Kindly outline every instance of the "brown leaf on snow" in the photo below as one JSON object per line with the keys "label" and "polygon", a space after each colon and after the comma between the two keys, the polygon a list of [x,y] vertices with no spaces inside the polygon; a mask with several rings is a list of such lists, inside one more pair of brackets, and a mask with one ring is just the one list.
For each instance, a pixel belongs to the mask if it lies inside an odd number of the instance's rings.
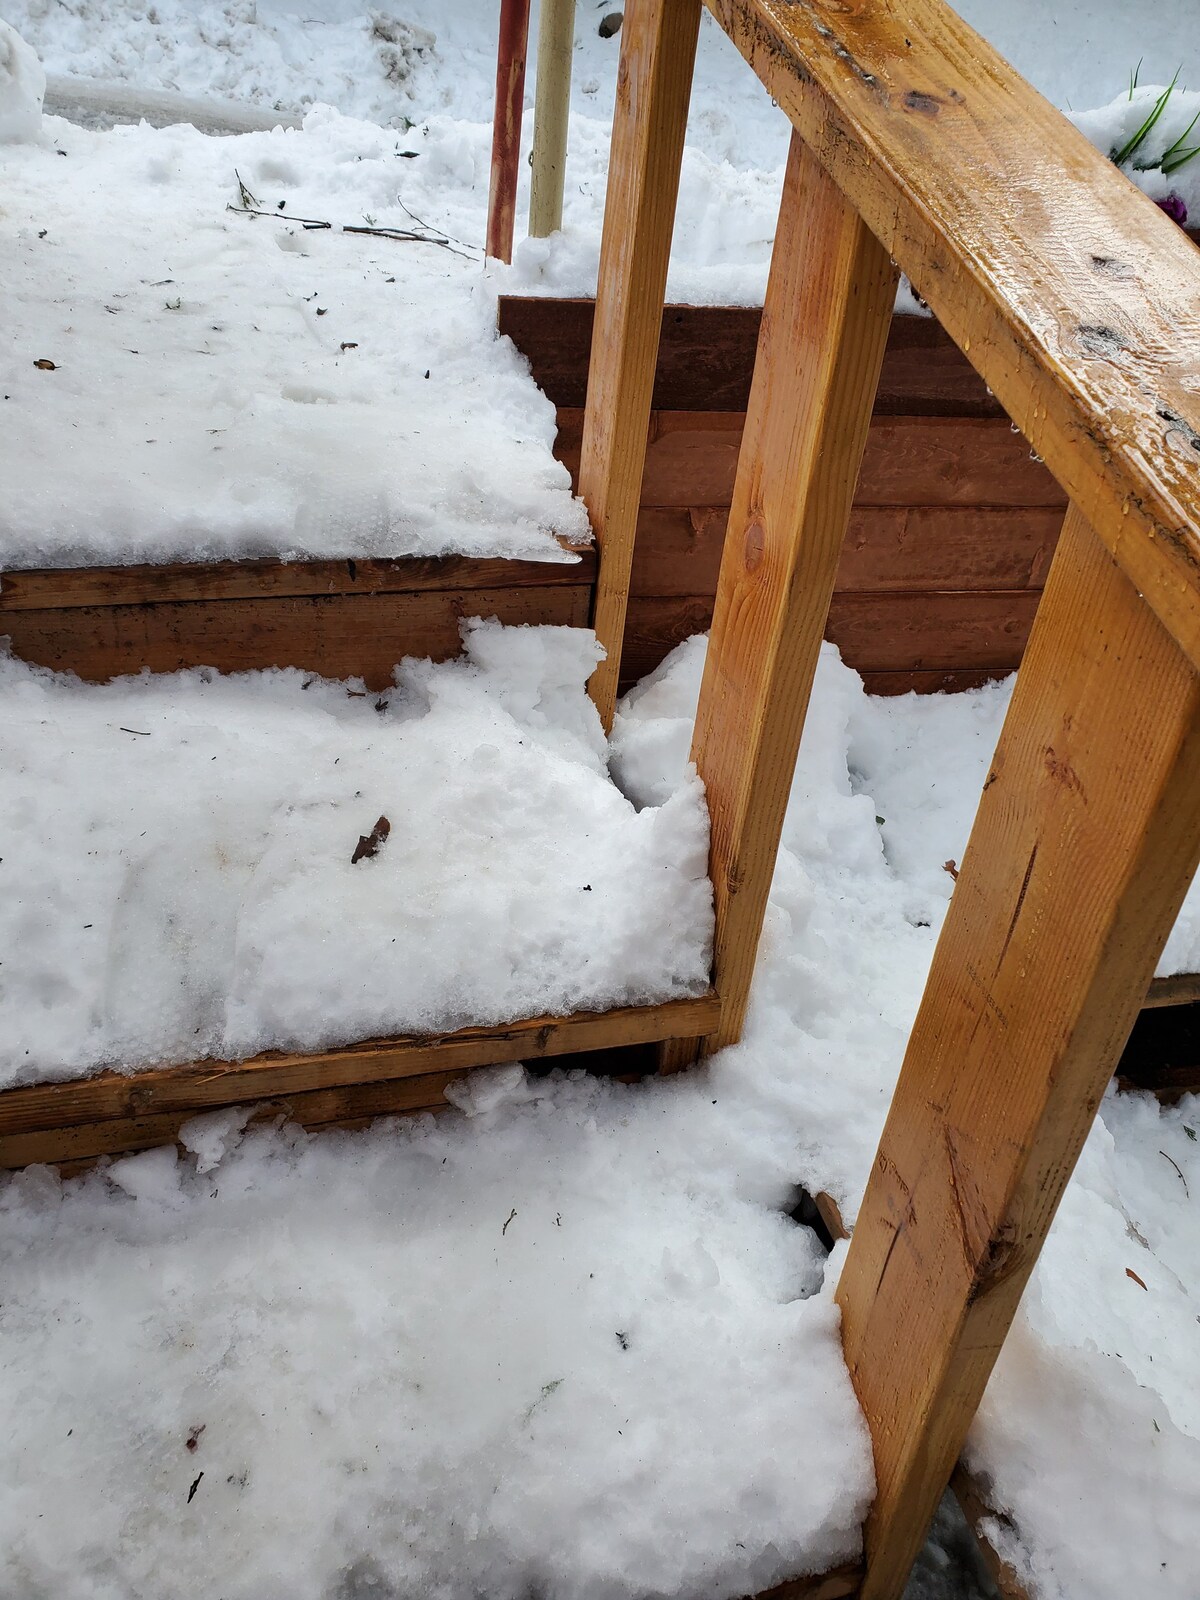
{"label": "brown leaf on snow", "polygon": [[356,864],[359,860],[373,858],[390,834],[390,823],[386,816],[381,816],[368,836],[360,836],[351,858],[351,864]]}
{"label": "brown leaf on snow", "polygon": [[47,358],[39,358],[34,361],[35,368],[46,371],[50,371],[57,370],[56,363]]}
{"label": "brown leaf on snow", "polygon": [[1147,1290],[1147,1286],[1137,1273],[1126,1267],[1125,1272],[1127,1277],[1131,1279],[1144,1290]]}
{"label": "brown leaf on snow", "polygon": [[186,1449],[190,1452],[194,1452],[197,1448],[199,1439],[205,1430],[207,1424],[203,1424],[193,1427],[190,1431],[186,1441]]}

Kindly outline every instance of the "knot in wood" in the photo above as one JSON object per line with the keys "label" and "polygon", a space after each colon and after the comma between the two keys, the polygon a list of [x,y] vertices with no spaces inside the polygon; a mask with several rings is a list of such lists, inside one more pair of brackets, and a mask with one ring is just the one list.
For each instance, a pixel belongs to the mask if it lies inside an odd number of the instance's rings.
{"label": "knot in wood", "polygon": [[749,524],[744,535],[743,550],[743,561],[745,573],[752,574],[761,566],[764,557],[766,545],[766,532],[760,519],[756,517]]}

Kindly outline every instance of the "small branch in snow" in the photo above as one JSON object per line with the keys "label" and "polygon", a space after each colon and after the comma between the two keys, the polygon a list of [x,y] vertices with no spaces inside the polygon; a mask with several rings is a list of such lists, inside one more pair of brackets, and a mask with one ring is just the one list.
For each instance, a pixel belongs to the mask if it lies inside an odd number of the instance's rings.
{"label": "small branch in snow", "polygon": [[508,1226],[515,1218],[517,1214],[516,1208],[513,1208],[511,1211],[502,1228],[502,1237],[506,1234]]}
{"label": "small branch in snow", "polygon": [[420,219],[397,196],[397,204],[416,225],[416,230],[370,225],[336,225],[327,220],[302,217],[263,207],[246,187],[235,168],[241,203],[237,205],[230,203],[226,209],[232,212],[266,217],[300,225],[307,231],[334,231],[352,235],[368,235],[408,242],[431,244],[469,260],[476,259],[470,252],[479,252],[479,248],[447,234]]}
{"label": "small branch in snow", "polygon": [[1160,1150],[1158,1153],[1172,1165],[1179,1177],[1185,1191],[1185,1196],[1190,1199],[1190,1193],[1186,1179],[1182,1171],[1174,1160],[1167,1152]]}

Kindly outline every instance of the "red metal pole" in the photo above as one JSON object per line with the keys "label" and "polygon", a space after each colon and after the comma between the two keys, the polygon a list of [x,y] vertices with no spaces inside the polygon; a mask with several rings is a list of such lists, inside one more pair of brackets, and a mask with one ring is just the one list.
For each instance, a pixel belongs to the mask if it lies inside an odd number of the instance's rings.
{"label": "red metal pole", "polygon": [[487,255],[507,263],[511,261],[512,255],[529,22],[530,0],[501,0],[486,246]]}

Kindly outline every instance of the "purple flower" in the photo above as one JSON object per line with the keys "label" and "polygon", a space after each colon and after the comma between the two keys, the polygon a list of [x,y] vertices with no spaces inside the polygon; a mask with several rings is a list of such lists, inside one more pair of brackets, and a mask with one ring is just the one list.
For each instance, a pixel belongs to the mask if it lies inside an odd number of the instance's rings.
{"label": "purple flower", "polygon": [[1188,217],[1187,206],[1179,194],[1172,192],[1164,198],[1156,201],[1156,205],[1161,209],[1175,222],[1181,226],[1186,224]]}

